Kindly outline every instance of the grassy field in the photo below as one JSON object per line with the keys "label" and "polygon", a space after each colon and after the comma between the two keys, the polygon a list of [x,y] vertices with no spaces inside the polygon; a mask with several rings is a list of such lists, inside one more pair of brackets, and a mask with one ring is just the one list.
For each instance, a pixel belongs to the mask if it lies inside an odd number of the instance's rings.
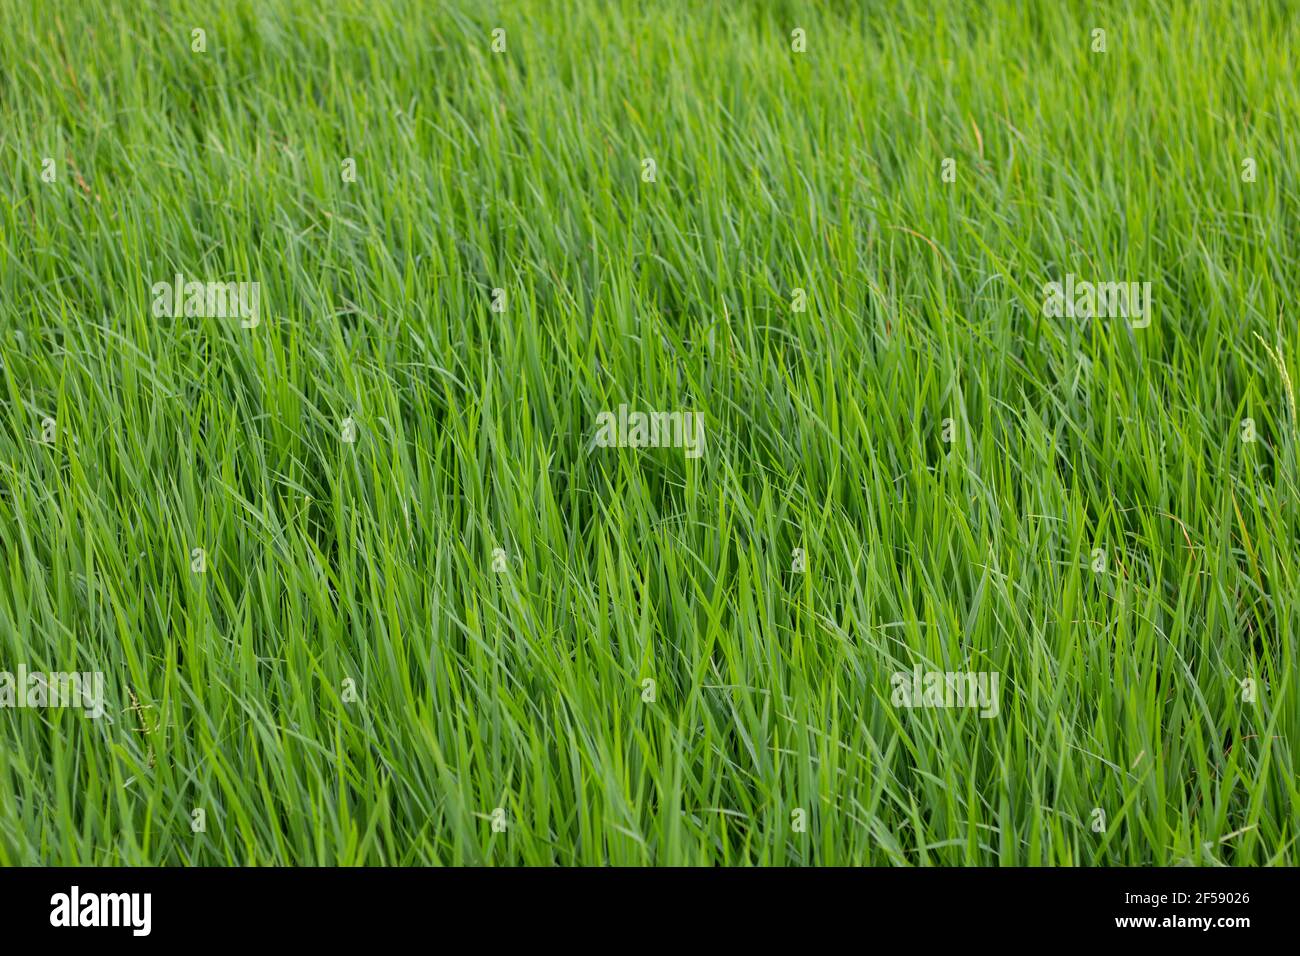
{"label": "grassy field", "polygon": [[[0,0],[0,670],[14,675],[0,718],[0,864],[499,864],[1294,865],[1300,833],[1300,525],[1296,406],[1300,212],[1300,13],[1291,3],[609,2],[89,2]],[[1068,281],[1151,283],[1145,318],[1051,314],[1045,288]],[[620,410],[700,415],[695,448],[602,441],[600,422]],[[904,706],[898,691],[937,672],[994,681],[991,707]],[[31,696],[32,673],[102,673],[103,717]],[[257,283],[257,309],[221,311],[221,299],[168,296],[178,274],[185,283]]]}

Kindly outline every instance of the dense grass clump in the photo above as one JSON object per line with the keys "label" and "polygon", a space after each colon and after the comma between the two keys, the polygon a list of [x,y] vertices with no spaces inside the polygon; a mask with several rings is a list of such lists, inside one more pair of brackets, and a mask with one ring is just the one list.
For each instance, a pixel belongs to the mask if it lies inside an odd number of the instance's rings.
{"label": "dense grass clump", "polygon": [[[1296,632],[1300,626],[1296,292],[1300,285],[1300,14],[1291,2],[921,3],[338,0],[250,0],[226,4],[0,0],[0,672],[103,672],[105,716],[49,706],[0,708],[0,864],[1294,864],[1300,751]],[[1150,321],[1046,315],[1044,285],[1071,281],[1151,283]],[[597,421],[627,410],[701,415],[703,447],[604,447]],[[896,673],[997,675],[997,710],[899,706]],[[203,283],[259,283],[256,321],[154,305],[174,276]]]}

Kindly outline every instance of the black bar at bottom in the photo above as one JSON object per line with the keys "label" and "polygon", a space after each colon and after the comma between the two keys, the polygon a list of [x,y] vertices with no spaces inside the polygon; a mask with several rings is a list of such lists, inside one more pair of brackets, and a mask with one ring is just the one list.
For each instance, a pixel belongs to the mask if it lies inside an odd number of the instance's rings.
{"label": "black bar at bottom", "polygon": [[1295,869],[819,869],[815,870],[621,869],[0,869],[0,907],[7,944],[38,938],[85,943],[201,942],[205,944],[283,941],[288,944],[371,945],[393,934],[437,934],[434,938],[529,943],[585,939],[618,947],[637,941],[738,946],[752,941],[771,945],[776,934],[807,933],[826,942],[836,932],[866,933],[901,926],[921,931],[925,943],[971,941],[973,933],[996,933],[999,941],[1043,938],[1071,942],[1099,937],[1186,941],[1190,936],[1231,944],[1261,932],[1271,936],[1294,926]]}

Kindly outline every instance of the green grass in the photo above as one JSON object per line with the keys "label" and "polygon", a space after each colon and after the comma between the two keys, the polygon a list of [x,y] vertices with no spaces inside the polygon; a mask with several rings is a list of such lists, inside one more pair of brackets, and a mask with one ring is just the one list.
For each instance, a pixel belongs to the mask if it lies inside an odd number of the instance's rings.
{"label": "green grass", "polygon": [[[0,671],[103,671],[108,711],[0,709],[0,864],[1295,864],[1300,813],[1300,525],[1296,410],[1300,210],[1300,16],[1289,2],[919,3],[455,2],[261,0],[225,4],[0,0]],[[1152,324],[1044,317],[1042,284],[1065,277],[1153,283]],[[894,707],[890,675],[915,668],[1000,674],[1000,713]],[[198,281],[260,281],[261,323],[153,314],[151,287],[179,272]],[[704,414],[706,449],[595,447],[596,415],[619,407]]]}

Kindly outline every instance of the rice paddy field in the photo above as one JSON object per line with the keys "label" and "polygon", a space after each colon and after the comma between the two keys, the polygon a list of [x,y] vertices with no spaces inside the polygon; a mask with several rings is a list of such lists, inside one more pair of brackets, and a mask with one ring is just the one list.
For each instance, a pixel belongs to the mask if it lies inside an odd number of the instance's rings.
{"label": "rice paddy field", "polygon": [[1300,234],[1300,9],[1293,2],[698,2],[660,0],[99,2],[0,0],[0,865],[1294,866],[1300,795],[1297,239]]}

